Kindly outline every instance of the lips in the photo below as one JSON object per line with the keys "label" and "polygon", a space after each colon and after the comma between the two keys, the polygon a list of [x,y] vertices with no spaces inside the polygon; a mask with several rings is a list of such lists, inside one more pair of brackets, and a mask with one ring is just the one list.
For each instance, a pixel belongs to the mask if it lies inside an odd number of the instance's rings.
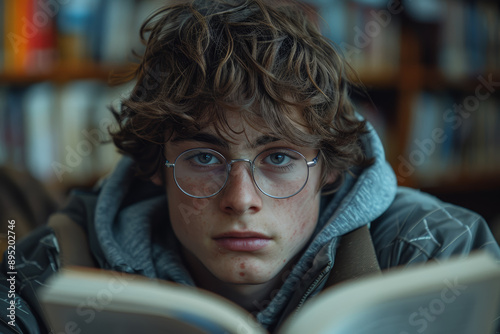
{"label": "lips", "polygon": [[231,231],[233,232],[228,232],[217,235],[213,239],[217,244],[220,247],[230,251],[243,252],[252,252],[260,250],[267,246],[271,242],[271,238],[263,234],[255,232],[247,231]]}

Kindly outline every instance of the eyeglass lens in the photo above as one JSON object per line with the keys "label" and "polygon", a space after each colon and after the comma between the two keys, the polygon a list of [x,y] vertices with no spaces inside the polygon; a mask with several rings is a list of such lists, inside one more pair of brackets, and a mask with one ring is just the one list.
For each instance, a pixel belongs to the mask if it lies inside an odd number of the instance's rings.
{"label": "eyeglass lens", "polygon": [[[292,196],[301,190],[307,181],[308,175],[308,169],[306,159],[299,153],[289,149],[276,148],[261,152],[254,160],[254,167],[253,174],[255,183],[262,192],[272,197],[281,198]],[[221,190],[227,181],[230,169],[224,156],[216,151],[209,149],[191,149],[178,156],[175,162],[174,175],[177,184],[181,190],[191,196],[200,198],[213,196]],[[248,163],[235,161],[231,163]]]}

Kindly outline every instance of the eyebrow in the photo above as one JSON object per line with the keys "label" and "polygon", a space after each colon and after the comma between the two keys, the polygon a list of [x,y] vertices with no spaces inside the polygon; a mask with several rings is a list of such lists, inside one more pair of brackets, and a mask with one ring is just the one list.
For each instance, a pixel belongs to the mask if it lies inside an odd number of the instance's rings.
{"label": "eyebrow", "polygon": [[[214,145],[225,149],[229,149],[229,145],[228,142],[212,134],[206,133],[201,132],[189,137],[177,137],[171,140],[175,143],[189,141],[194,141],[201,142]],[[254,149],[258,147],[263,146],[272,142],[278,141],[281,139],[268,135],[264,135],[259,137],[252,143],[247,144],[247,147]]]}

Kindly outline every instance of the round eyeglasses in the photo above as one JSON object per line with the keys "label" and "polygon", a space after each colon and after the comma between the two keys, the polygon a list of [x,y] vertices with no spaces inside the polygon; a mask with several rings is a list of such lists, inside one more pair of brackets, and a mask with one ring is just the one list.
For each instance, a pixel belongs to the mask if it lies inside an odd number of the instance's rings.
{"label": "round eyeglasses", "polygon": [[302,154],[294,150],[286,148],[272,148],[259,153],[253,160],[245,159],[234,159],[229,161],[220,153],[214,150],[206,148],[195,148],[182,152],[172,164],[166,159],[165,167],[172,168],[174,179],[179,189],[187,195],[196,198],[206,198],[214,196],[222,190],[228,181],[232,165],[237,162],[249,162],[253,180],[258,189],[267,196],[278,199],[290,198],[300,192],[306,185],[309,175],[309,168],[317,165],[319,153],[312,161],[308,161]]}

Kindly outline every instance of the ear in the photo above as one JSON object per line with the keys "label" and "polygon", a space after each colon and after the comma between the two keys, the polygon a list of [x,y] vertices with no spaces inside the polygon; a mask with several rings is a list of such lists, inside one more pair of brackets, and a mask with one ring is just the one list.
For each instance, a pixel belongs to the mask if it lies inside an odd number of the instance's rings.
{"label": "ear", "polygon": [[163,185],[163,182],[161,173],[157,172],[151,177],[150,178],[151,182],[156,185],[160,186]]}
{"label": "ear", "polygon": [[339,172],[335,170],[328,173],[326,177],[326,184],[330,184],[334,183],[337,179],[339,175]]}

